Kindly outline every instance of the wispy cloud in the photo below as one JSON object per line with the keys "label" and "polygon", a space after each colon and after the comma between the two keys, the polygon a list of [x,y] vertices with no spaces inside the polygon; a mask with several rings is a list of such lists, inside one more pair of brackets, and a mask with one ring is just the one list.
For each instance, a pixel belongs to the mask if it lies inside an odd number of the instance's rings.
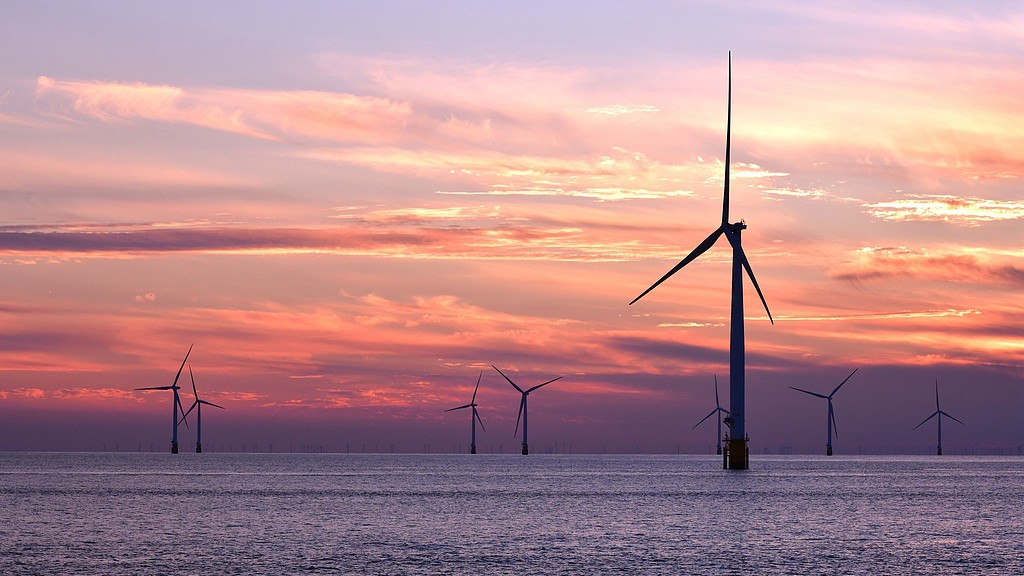
{"label": "wispy cloud", "polygon": [[981,256],[963,249],[954,251],[915,251],[902,247],[894,248],[866,247],[858,250],[856,262],[843,271],[834,273],[833,277],[841,280],[860,281],[877,280],[894,277],[910,277],[983,284],[990,283],[1016,285],[1024,285],[1024,268],[1017,265],[1020,256],[1011,259],[986,251]]}
{"label": "wispy cloud", "polygon": [[[568,218],[478,206],[448,208],[348,208],[336,211],[333,217],[345,225],[329,228],[257,228],[237,226],[210,226],[202,222],[182,223],[172,226],[158,223],[95,225],[28,225],[0,227],[0,252],[34,264],[41,253],[49,258],[100,257],[127,257],[159,253],[188,252],[251,254],[280,254],[323,253],[405,258],[594,261],[626,261],[675,255],[675,248],[649,243],[641,245],[636,239],[642,230],[610,219]],[[146,292],[135,297],[140,302],[154,301],[157,295]]]}
{"label": "wispy cloud", "polygon": [[56,399],[63,400],[101,401],[108,400],[126,400],[134,402],[143,402],[142,397],[130,390],[111,388],[98,388],[77,387],[73,388],[63,388],[52,391],[51,396]]}
{"label": "wispy cloud", "polygon": [[865,211],[876,218],[893,221],[942,221],[967,226],[977,226],[985,222],[1024,219],[1024,201],[1001,201],[970,197],[962,197],[950,195],[925,195],[911,194],[908,198],[884,202],[865,204]]}
{"label": "wispy cloud", "polygon": [[947,309],[943,310],[902,311],[886,313],[870,313],[835,315],[801,316],[789,316],[781,315],[775,317],[776,321],[783,322],[825,322],[848,321],[881,320],[925,318],[936,318],[959,317],[981,314],[980,310],[972,309]]}
{"label": "wispy cloud", "polygon": [[596,114],[601,114],[611,116],[615,116],[640,113],[653,113],[659,111],[658,107],[649,105],[607,105],[605,106],[598,106],[587,108],[585,112]]}

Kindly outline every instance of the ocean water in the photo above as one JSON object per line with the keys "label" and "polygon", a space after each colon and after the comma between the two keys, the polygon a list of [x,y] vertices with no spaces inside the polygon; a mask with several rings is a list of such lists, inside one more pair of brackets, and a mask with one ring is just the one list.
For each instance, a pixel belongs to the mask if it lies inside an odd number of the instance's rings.
{"label": "ocean water", "polygon": [[724,471],[717,456],[606,455],[190,454],[114,453],[0,453],[0,574],[729,574],[1024,574],[1024,459],[1017,457],[893,457],[755,456],[748,471]]}

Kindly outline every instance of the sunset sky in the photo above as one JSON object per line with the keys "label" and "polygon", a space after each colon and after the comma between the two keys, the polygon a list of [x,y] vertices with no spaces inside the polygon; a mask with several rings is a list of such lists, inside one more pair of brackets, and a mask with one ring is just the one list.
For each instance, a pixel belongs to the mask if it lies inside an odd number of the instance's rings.
{"label": "sunset sky", "polygon": [[[747,425],[752,451],[824,452],[826,405],[787,386],[828,393],[856,367],[859,371],[836,396],[837,453],[931,452],[935,443],[934,423],[910,430],[933,411],[936,379],[944,410],[966,423],[943,425],[946,453],[1018,451],[1024,442],[1024,14],[1020,2],[984,3],[984,10],[959,3],[385,2],[285,3],[248,2],[2,2],[0,49],[0,450],[167,450],[170,438],[170,395],[131,389],[170,384],[187,349],[201,396],[228,409],[204,411],[204,443],[213,448],[438,451],[467,450],[470,413],[442,411],[468,402],[480,371],[480,451],[512,451],[519,395],[490,365],[496,366],[525,387],[564,376],[530,396],[530,446],[577,451],[706,452],[714,447],[714,422],[690,428],[714,407],[715,375],[727,408],[730,253],[726,240],[633,306],[626,305],[711,233],[721,220],[728,52],[733,68],[732,220],[745,219],[744,248],[776,321],[772,327],[747,282]],[[191,450],[194,432],[182,429],[182,450]]]}

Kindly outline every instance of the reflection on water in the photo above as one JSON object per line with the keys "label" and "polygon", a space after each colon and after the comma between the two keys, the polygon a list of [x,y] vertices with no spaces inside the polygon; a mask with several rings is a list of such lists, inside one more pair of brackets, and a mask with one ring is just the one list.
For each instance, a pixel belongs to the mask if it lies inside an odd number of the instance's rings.
{"label": "reflection on water", "polygon": [[508,455],[150,454],[0,454],[0,574],[141,574],[150,573],[273,574],[330,572],[376,574],[672,574],[677,573],[1024,574],[1024,459],[1017,457],[759,457],[746,472],[724,471],[714,456],[578,455]]}

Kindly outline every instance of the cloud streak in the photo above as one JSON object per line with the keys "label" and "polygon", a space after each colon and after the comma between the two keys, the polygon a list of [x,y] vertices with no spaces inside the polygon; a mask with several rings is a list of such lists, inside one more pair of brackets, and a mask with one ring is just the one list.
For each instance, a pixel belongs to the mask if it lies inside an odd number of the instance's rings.
{"label": "cloud streak", "polygon": [[911,194],[908,198],[884,202],[871,203],[864,206],[866,212],[876,218],[892,221],[941,221],[966,226],[978,226],[986,222],[1024,219],[1024,201],[1005,201],[989,200],[973,197],[961,197],[950,195],[925,195]]}
{"label": "cloud streak", "polygon": [[858,262],[849,269],[832,274],[835,279],[850,281],[875,281],[896,277],[914,278],[983,284],[1003,284],[1024,287],[1024,268],[1010,262],[998,262],[992,256],[984,257],[969,253],[962,250],[945,252],[915,251],[905,248],[889,248],[867,247],[858,250]]}

